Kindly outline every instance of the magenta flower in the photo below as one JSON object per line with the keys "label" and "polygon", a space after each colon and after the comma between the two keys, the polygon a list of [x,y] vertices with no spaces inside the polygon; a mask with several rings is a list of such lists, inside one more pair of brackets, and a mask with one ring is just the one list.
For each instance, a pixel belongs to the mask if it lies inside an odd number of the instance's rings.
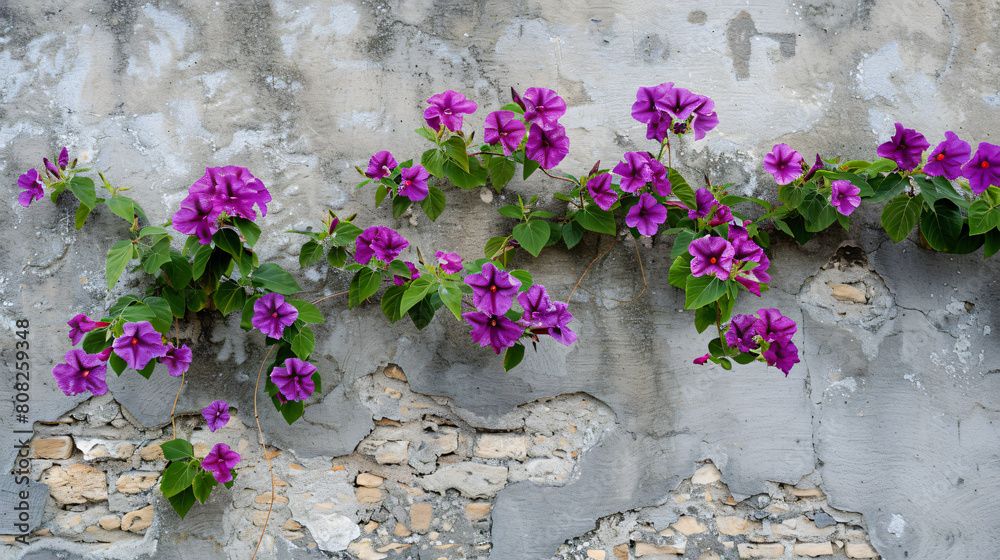
{"label": "magenta flower", "polygon": [[924,136],[912,129],[905,129],[898,121],[895,125],[896,134],[890,140],[877,147],[877,155],[881,157],[894,160],[900,169],[908,171],[914,169],[920,164],[922,152],[930,146]]}
{"label": "magenta flower", "polygon": [[365,175],[370,178],[377,180],[388,177],[392,174],[392,171],[398,164],[389,151],[382,150],[371,157]]}
{"label": "magenta flower", "polygon": [[254,304],[254,314],[251,319],[251,325],[273,339],[280,339],[285,328],[292,325],[297,319],[299,314],[297,309],[291,304],[286,302],[283,295],[276,293],[269,293],[256,300]]}
{"label": "magenta flower", "polygon": [[201,467],[206,471],[212,472],[217,482],[223,484],[233,480],[232,469],[241,461],[241,456],[224,443],[217,443],[210,451],[201,463]]}
{"label": "magenta flower", "polygon": [[516,104],[523,110],[525,109],[525,104],[515,89],[512,86],[510,89],[512,101]]}
{"label": "magenta flower", "polygon": [[703,103],[702,97],[692,93],[688,90],[683,88],[670,87],[665,89],[664,94],[655,100],[655,105],[658,110],[666,112],[675,119],[681,121],[685,121],[692,113],[697,108]]}
{"label": "magenta flower", "polygon": [[221,214],[221,208],[216,208],[211,198],[199,196],[193,194],[186,197],[181,203],[181,208],[173,215],[172,222],[174,229],[182,233],[197,236],[201,245],[209,245],[213,236],[219,229],[217,221]]}
{"label": "magenta flower", "polygon": [[472,114],[479,108],[476,103],[467,99],[461,94],[451,90],[448,90],[440,94],[436,94],[427,100],[430,105],[423,114],[428,127],[435,131],[440,130],[442,124],[449,130],[453,132],[461,130],[462,126],[463,114]]}
{"label": "magenta flower", "polygon": [[639,198],[639,202],[630,208],[626,217],[626,224],[630,227],[635,227],[641,235],[651,236],[656,234],[659,225],[665,222],[667,218],[667,211],[665,207],[658,203],[654,197],[648,193],[642,193]]}
{"label": "magenta flower", "polygon": [[409,244],[399,233],[390,228],[382,226],[372,226],[363,231],[356,240],[355,260],[361,264],[367,265],[373,257],[387,263],[395,259]]}
{"label": "magenta flower", "polygon": [[395,285],[404,285],[408,281],[414,280],[420,277],[419,271],[418,271],[413,263],[409,261],[404,261],[404,263],[407,267],[409,271],[409,277],[405,277],[398,275],[393,275],[393,280]]}
{"label": "magenta flower", "polygon": [[334,230],[336,229],[340,222],[339,218],[335,216],[334,215],[331,219],[328,229],[328,234],[333,234]]}
{"label": "magenta flower", "polygon": [[831,205],[835,207],[840,214],[848,216],[860,205],[861,199],[859,195],[861,189],[850,182],[851,181],[844,180],[834,180],[831,185]]}
{"label": "magenta flower", "polygon": [[28,207],[33,201],[38,200],[44,197],[44,184],[39,175],[36,169],[30,169],[29,171],[19,176],[18,185],[24,191],[19,194],[18,199],[19,203],[24,207]]}
{"label": "magenta flower", "polygon": [[205,418],[210,431],[213,432],[227,425],[230,419],[229,406],[225,401],[220,400],[216,400],[203,409],[202,416]]}
{"label": "magenta flower", "polygon": [[[634,119],[641,123],[649,123],[662,120],[663,115],[662,111],[657,108],[656,100],[663,97],[668,89],[673,88],[673,83],[664,83],[657,86],[647,87],[640,87],[637,92],[636,97],[637,101],[632,105],[631,112]],[[666,120],[669,122],[669,116]]]}
{"label": "magenta flower", "polygon": [[470,333],[472,340],[483,347],[490,346],[497,355],[505,348],[512,347],[524,333],[524,329],[511,320],[501,314],[491,314],[480,312],[469,312],[461,315],[473,328]]}
{"label": "magenta flower", "polygon": [[544,286],[538,284],[534,284],[525,292],[519,292],[517,295],[517,301],[524,311],[520,323],[527,327],[543,327],[547,319],[547,314],[553,307],[552,302]]}
{"label": "magenta flower", "polygon": [[56,366],[53,370],[53,375],[60,390],[67,395],[75,395],[85,391],[89,391],[98,396],[105,394],[108,389],[106,381],[106,363],[96,355],[88,354],[83,350],[74,348],[65,353],[65,362]]}
{"label": "magenta flower", "polygon": [[56,165],[51,162],[46,158],[43,157],[43,163],[47,170],[54,178],[59,179],[63,178],[60,171]]}
{"label": "magenta flower", "polygon": [[789,342],[797,329],[795,321],[790,318],[783,316],[778,309],[767,308],[758,310],[759,319],[754,323],[754,328],[763,340],[770,342]]}
{"label": "magenta flower", "polygon": [[698,365],[703,365],[708,361],[711,356],[711,354],[705,354],[705,355],[698,357],[693,360],[693,364]]}
{"label": "magenta flower", "polygon": [[601,209],[606,211],[610,209],[618,199],[618,194],[612,189],[612,178],[610,174],[606,173],[602,173],[587,180],[586,186],[590,195],[594,201]]}
{"label": "magenta flower", "polygon": [[689,209],[688,217],[693,220],[709,216],[712,212],[716,202],[714,195],[708,189],[703,187],[698,189],[695,194],[696,196],[696,207],[693,209]]}
{"label": "magenta flower", "polygon": [[403,168],[401,171],[401,182],[398,188],[398,194],[410,199],[411,201],[416,202],[422,201],[428,196],[429,192],[427,181],[430,176],[429,172],[425,168],[420,165],[415,165],[411,168]]}
{"label": "magenta flower", "polygon": [[137,370],[143,370],[151,359],[164,357],[167,353],[167,347],[163,344],[161,334],[157,332],[147,320],[141,322],[125,323],[123,327],[123,335],[115,339],[112,345],[115,354],[122,358],[130,368]]}
{"label": "magenta flower", "polygon": [[803,178],[802,177],[803,182],[807,181],[812,178],[817,171],[823,169],[824,163],[821,158],[817,153],[815,162],[813,166],[808,170]]}
{"label": "magenta flower", "polygon": [[266,203],[271,202],[271,195],[262,182],[251,174],[247,168],[231,166],[212,168],[206,168],[206,174],[189,188],[189,197],[210,198],[216,210],[251,220],[256,220],[255,204],[261,211],[261,215],[266,216]]}
{"label": "magenta flower", "polygon": [[[647,123],[647,128],[646,139],[655,140],[661,144],[665,141],[668,134],[672,129],[673,121],[671,117],[664,112],[659,112],[659,117]],[[686,123],[682,122],[679,124],[686,126]]]}
{"label": "magenta flower", "polygon": [[523,98],[525,105],[524,117],[526,122],[536,124],[543,128],[547,129],[558,124],[557,120],[566,113],[566,103],[554,90],[543,88],[532,87],[527,89]]}
{"label": "magenta flower", "polygon": [[548,327],[548,333],[556,341],[568,346],[577,340],[577,335],[567,327],[567,324],[573,320],[572,314],[568,312],[568,304],[561,302],[554,302],[551,309],[547,312],[543,325]]}
{"label": "magenta flower", "polygon": [[990,185],[1000,186],[1000,147],[989,143],[981,142],[974,156],[962,168],[962,176],[968,179],[973,193],[978,195],[985,191]]}
{"label": "magenta flower", "polygon": [[969,143],[962,140],[952,131],[945,132],[946,140],[938,145],[930,154],[927,162],[922,169],[927,176],[944,176],[950,180],[956,180],[962,173],[961,167],[969,160],[971,153],[971,147]]}
{"label": "magenta flower", "polygon": [[288,400],[297,401],[308,398],[314,391],[315,387],[312,377],[317,370],[315,366],[308,362],[303,361],[297,358],[288,358],[284,363],[284,367],[275,367],[270,374],[271,381],[277,385],[280,393]]}
{"label": "magenta flower", "polygon": [[737,348],[740,352],[749,352],[757,348],[760,345],[754,340],[754,336],[757,334],[754,328],[757,318],[751,315],[740,314],[734,317],[730,323],[730,326],[726,333],[726,341],[729,346]]}
{"label": "magenta flower", "polygon": [[176,377],[181,375],[188,370],[193,360],[193,354],[191,349],[185,344],[178,348],[171,343],[167,343],[167,354],[160,358],[159,362],[167,366],[169,375]]}
{"label": "magenta flower", "polygon": [[792,149],[787,144],[781,143],[774,146],[771,152],[764,156],[763,165],[766,171],[771,174],[779,185],[787,185],[802,175],[802,164],[804,160],[800,153]]}
{"label": "magenta flower", "polygon": [[730,242],[720,237],[707,236],[692,241],[688,249],[689,253],[694,257],[690,264],[692,275],[698,277],[710,274],[715,274],[719,280],[728,280],[733,266],[733,258],[735,250]]}
{"label": "magenta flower", "polygon": [[501,315],[507,312],[512,307],[515,296],[521,286],[522,282],[505,271],[499,270],[493,263],[489,262],[483,265],[481,273],[467,275],[463,282],[473,288],[473,304],[480,311],[489,315]]}
{"label": "magenta flower", "polygon": [[63,147],[61,150],[57,161],[58,165],[61,169],[65,169],[69,163],[68,151],[67,147]]}
{"label": "magenta flower", "polygon": [[712,130],[718,125],[719,121],[717,114],[714,110],[714,102],[706,96],[699,96],[701,101],[694,111],[690,126],[695,132],[695,141],[704,138],[707,132]]}
{"label": "magenta flower", "polygon": [[529,135],[526,145],[526,156],[535,161],[544,169],[551,169],[560,163],[569,152],[569,140],[565,133],[565,128],[557,123],[546,129],[536,124],[532,124],[529,130]]}
{"label": "magenta flower", "polygon": [[644,152],[628,152],[624,154],[624,161],[619,162],[614,168],[613,172],[621,177],[620,189],[625,192],[633,193],[644,187],[646,183],[652,180],[653,176],[653,170],[649,163],[651,159],[648,153]]}
{"label": "magenta flower", "polygon": [[69,337],[73,345],[79,344],[82,340],[85,333],[89,332],[97,328],[109,326],[110,323],[104,322],[94,321],[84,314],[78,314],[69,321],[67,323],[70,328]]}
{"label": "magenta flower", "polygon": [[507,111],[494,111],[486,117],[484,125],[484,141],[490,145],[501,144],[504,154],[509,156],[517,149],[526,132],[525,124],[516,118],[515,112]]}
{"label": "magenta flower", "polygon": [[672,186],[668,178],[668,170],[664,165],[655,159],[650,158],[649,163],[649,167],[652,172],[652,177],[651,182],[653,189],[657,195],[665,197],[670,195]]}
{"label": "magenta flower", "polygon": [[441,251],[435,252],[435,257],[437,260],[444,273],[449,274],[454,274],[462,270],[462,259],[457,253],[446,253]]}
{"label": "magenta flower", "polygon": [[786,378],[794,364],[800,362],[797,348],[790,340],[781,342],[772,342],[768,350],[764,351],[762,355],[769,366],[776,366],[779,370],[784,371]]}
{"label": "magenta flower", "polygon": [[734,220],[734,217],[729,207],[725,205],[719,204],[715,206],[715,207],[708,225],[712,227],[730,222]]}

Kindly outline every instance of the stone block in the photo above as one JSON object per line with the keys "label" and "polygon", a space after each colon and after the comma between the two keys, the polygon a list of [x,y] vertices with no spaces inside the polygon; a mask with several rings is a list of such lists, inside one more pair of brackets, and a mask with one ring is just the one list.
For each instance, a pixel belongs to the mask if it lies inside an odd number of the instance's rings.
{"label": "stone block", "polygon": [[490,503],[471,503],[466,506],[465,511],[466,517],[471,521],[478,521],[487,519],[490,515],[492,507]]}
{"label": "stone block", "polygon": [[763,543],[759,544],[749,543],[739,543],[737,547],[740,558],[746,559],[757,558],[780,558],[784,553],[785,547],[777,543]]}
{"label": "stone block", "polygon": [[384,478],[367,473],[360,473],[356,479],[356,484],[363,487],[376,488],[380,486],[384,482]]}
{"label": "stone block", "polygon": [[58,466],[48,469],[42,481],[49,485],[51,497],[61,504],[82,504],[88,501],[98,502],[108,499],[107,485],[105,473],[87,465],[75,464],[65,468]]}
{"label": "stone block", "polygon": [[31,444],[32,458],[61,460],[68,459],[72,455],[74,448],[73,438],[69,436],[59,436],[57,437],[33,440]]}
{"label": "stone block", "polygon": [[703,532],[707,530],[707,526],[701,523],[694,516],[681,516],[671,527],[686,536]]}
{"label": "stone block", "polygon": [[408,452],[409,442],[405,441],[390,441],[378,446],[374,451],[376,461],[381,464],[399,464],[406,463],[408,458]]}
{"label": "stone block", "polygon": [[116,530],[121,528],[121,520],[116,516],[107,516],[99,518],[98,522],[101,527],[106,530]]}
{"label": "stone block", "polygon": [[478,440],[475,455],[479,457],[494,459],[510,458],[522,461],[526,460],[527,452],[527,438],[522,435],[494,434],[481,434]]}
{"label": "stone block", "polygon": [[433,513],[433,505],[425,503],[410,505],[410,527],[413,532],[421,533],[425,533],[429,530]]}
{"label": "stone block", "polygon": [[637,542],[634,548],[635,556],[638,557],[659,556],[668,555],[684,555],[684,549],[669,545],[661,546],[656,546],[652,544],[643,542]]}
{"label": "stone block", "polygon": [[719,532],[726,535],[736,535],[743,534],[747,529],[749,525],[749,520],[743,517],[728,516],[716,518],[716,522]]}
{"label": "stone block", "polygon": [[121,526],[122,530],[137,532],[144,530],[150,526],[154,519],[154,506],[150,505],[143,508],[125,514],[122,519]]}
{"label": "stone block", "polygon": [[796,543],[793,548],[794,555],[816,557],[835,554],[832,542],[824,542],[822,543]]}
{"label": "stone block", "polygon": [[472,462],[462,462],[441,467],[436,472],[423,478],[420,482],[425,489],[443,494],[449,489],[456,489],[464,496],[468,498],[488,498],[496,495],[507,483],[508,469],[504,467],[493,466]]}
{"label": "stone block", "polygon": [[702,485],[716,482],[721,479],[721,472],[713,463],[707,463],[696,470],[691,480],[692,484],[698,484]]}
{"label": "stone block", "polygon": [[135,471],[123,474],[116,480],[116,487],[119,492],[126,494],[136,494],[150,489],[156,484],[161,474],[157,472]]}
{"label": "stone block", "polygon": [[381,501],[383,497],[382,489],[376,488],[361,487],[357,489],[356,494],[357,499],[360,503],[371,504],[377,503]]}
{"label": "stone block", "polygon": [[853,559],[874,559],[879,558],[880,555],[876,552],[870,544],[866,543],[847,543],[845,546],[845,552],[847,557]]}

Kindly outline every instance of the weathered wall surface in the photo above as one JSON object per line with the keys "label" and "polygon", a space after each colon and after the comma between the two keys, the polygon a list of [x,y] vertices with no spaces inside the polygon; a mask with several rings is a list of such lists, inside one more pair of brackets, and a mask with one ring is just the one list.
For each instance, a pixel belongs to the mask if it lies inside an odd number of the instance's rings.
{"label": "weathered wall surface", "polygon": [[[759,164],[774,142],[787,142],[805,154],[870,156],[898,120],[938,142],[949,129],[973,143],[995,139],[1000,103],[996,74],[1000,4],[877,0],[748,4],[720,2],[476,2],[88,1],[37,0],[0,5],[0,165],[9,203],[0,210],[0,284],[5,404],[12,389],[16,320],[30,320],[31,411],[26,423],[0,408],[0,460],[16,468],[16,444],[30,437],[32,545],[0,544],[4,558],[249,558],[266,521],[262,558],[681,558],[993,558],[998,547],[1000,363],[993,340],[997,263],[979,255],[952,256],[927,253],[909,239],[894,246],[878,228],[878,209],[864,209],[849,233],[833,232],[799,247],[781,240],[772,248],[773,290],[743,308],[778,307],[798,322],[802,361],[787,379],[765,367],[729,371],[691,365],[709,337],[696,334],[680,293],[666,284],[668,240],[657,237],[638,248],[650,286],[642,299],[622,304],[643,289],[635,250],[625,241],[593,267],[572,300],[579,343],[568,349],[547,344],[508,374],[491,353],[471,346],[464,327],[443,317],[423,331],[385,321],[376,305],[350,311],[332,299],[316,341],[325,394],[313,398],[302,421],[290,428],[265,404],[260,416],[278,484],[271,516],[268,465],[253,428],[253,380],[263,356],[263,338],[219,319],[183,327],[198,357],[180,397],[177,431],[203,446],[225,441],[245,457],[236,485],[179,520],[154,483],[165,462],[156,445],[173,437],[168,415],[179,381],[158,370],[149,382],[129,373],[111,381],[109,396],[62,396],[49,373],[68,348],[65,321],[77,312],[98,315],[136,280],[106,294],[102,256],[123,233],[120,220],[105,211],[74,232],[70,201],[22,208],[15,202],[17,176],[63,145],[132,191],[155,223],[165,221],[206,166],[247,166],[274,194],[260,250],[264,257],[296,269],[299,239],[283,231],[318,224],[328,208],[399,229],[415,246],[477,256],[485,239],[510,227],[495,212],[503,196],[449,190],[449,208],[436,224],[423,217],[395,220],[356,185],[354,167],[382,148],[406,159],[425,148],[412,132],[430,95],[453,88],[481,104],[467,130],[505,102],[509,86],[554,88],[567,99],[571,152],[560,168],[576,174],[645,146],[644,130],[628,113],[637,87],[668,81],[715,98],[721,123],[703,142],[683,142],[673,157],[693,183],[707,170],[714,183],[734,182],[740,191],[773,198],[775,185]],[[547,249],[545,260],[521,262],[558,297],[566,298],[578,273],[608,245],[589,238],[572,254]],[[240,417],[222,432],[208,433],[197,412],[217,397],[230,401]],[[344,290],[348,277],[316,267],[299,275],[307,297]],[[0,532],[11,533],[17,516],[14,477],[0,477]],[[510,184],[508,192],[551,193],[557,186],[536,177]],[[848,284],[864,293],[855,302],[833,299],[830,284]]]}

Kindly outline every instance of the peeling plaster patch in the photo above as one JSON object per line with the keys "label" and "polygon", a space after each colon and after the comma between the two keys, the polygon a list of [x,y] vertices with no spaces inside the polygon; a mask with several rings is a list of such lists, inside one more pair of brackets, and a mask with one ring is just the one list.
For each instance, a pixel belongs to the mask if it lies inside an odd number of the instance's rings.
{"label": "peeling plaster patch", "polygon": [[227,360],[232,356],[237,365],[242,364],[246,359],[246,339],[247,333],[240,328],[240,318],[230,320],[226,323],[216,323],[212,333],[211,340],[214,343],[225,341],[217,356],[216,361],[223,362]]}
{"label": "peeling plaster patch", "polygon": [[1000,106],[1000,92],[997,92],[997,95],[990,95],[982,94],[982,100],[991,106],[996,107]]}
{"label": "peeling plaster patch", "polygon": [[893,41],[888,43],[871,56],[864,54],[865,58],[857,66],[856,79],[858,83],[858,91],[866,101],[880,96],[891,102],[899,92],[893,81],[893,77],[905,70],[905,66],[899,54],[899,46],[897,42]]}
{"label": "peeling plaster patch", "polygon": [[[57,65],[53,70],[52,74],[60,74],[62,78],[55,90],[54,96],[58,105],[76,112],[81,112],[89,108],[84,106],[82,95],[86,84],[86,80],[91,68],[91,43],[93,31],[89,26],[83,25],[78,35],[71,35],[67,37],[65,46],[60,48],[56,56]],[[72,62],[68,62],[69,53],[77,53]]]}
{"label": "peeling plaster patch", "polygon": [[901,516],[897,514],[893,514],[890,522],[887,527],[888,532],[894,535],[898,538],[902,538],[906,522]]}
{"label": "peeling plaster patch", "polygon": [[[190,25],[179,15],[158,9],[151,4],[146,4],[142,9],[143,13],[152,23],[152,31],[156,39],[147,41],[149,69],[135,56],[129,56],[126,74],[140,78],[147,78],[151,76],[159,76],[164,68],[167,68],[171,61],[180,58],[176,56],[183,52],[187,39],[192,36]],[[140,23],[134,27],[138,30],[143,27]]]}
{"label": "peeling plaster patch", "polygon": [[10,51],[5,50],[0,55],[0,101],[5,102],[9,102],[20,94],[21,88],[25,85],[30,83],[33,72],[29,71],[23,71],[24,65],[20,60],[13,60]]}
{"label": "peeling plaster patch", "polygon": [[916,379],[916,375],[914,374],[905,374],[903,379],[910,381],[910,382],[915,384],[918,389],[922,389],[922,385],[920,381]]}
{"label": "peeling plaster patch", "polygon": [[824,394],[829,391],[834,390],[845,389],[853,394],[857,389],[857,383],[854,377],[848,377],[831,383],[825,390]]}
{"label": "peeling plaster patch", "polygon": [[206,98],[213,98],[218,89],[228,77],[228,71],[223,70],[213,73],[197,76],[196,79],[202,82],[206,90],[205,94]]}

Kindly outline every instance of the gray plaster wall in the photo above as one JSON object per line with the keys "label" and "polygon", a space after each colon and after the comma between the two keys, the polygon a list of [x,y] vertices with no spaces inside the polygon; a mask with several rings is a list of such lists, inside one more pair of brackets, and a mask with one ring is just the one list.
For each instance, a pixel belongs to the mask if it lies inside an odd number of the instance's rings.
{"label": "gray plaster wall", "polygon": [[[423,217],[396,220],[357,184],[355,168],[380,149],[390,149],[401,162],[426,148],[415,134],[427,97],[451,88],[480,103],[465,128],[480,130],[484,116],[507,102],[508,88],[549,87],[566,98],[571,151],[559,168],[575,175],[649,145],[629,111],[637,88],[669,81],[715,99],[721,125],[702,142],[681,142],[673,158],[691,182],[733,182],[739,192],[774,199],[776,186],[759,164],[774,143],[785,141],[804,154],[869,158],[899,120],[937,144],[950,129],[972,143],[995,140],[1000,111],[996,68],[1000,3],[911,0],[800,2],[536,2],[388,1],[384,2],[36,1],[0,4],[0,164],[8,202],[0,208],[0,290],[4,365],[12,372],[16,319],[31,320],[31,422],[54,422],[87,398],[62,396],[50,373],[68,348],[65,321],[78,312],[95,316],[136,283],[128,277],[111,295],[104,289],[103,255],[125,233],[120,220],[104,210],[75,232],[70,200],[21,208],[15,200],[17,176],[63,146],[131,191],[155,223],[167,220],[206,166],[242,165],[263,180],[275,198],[262,225],[261,256],[295,270],[301,238],[284,231],[318,224],[329,208],[368,224],[391,225],[427,254],[439,249],[478,257],[485,240],[511,226],[495,212],[514,193],[541,193],[548,206],[558,185],[539,176],[512,182],[505,195],[448,190],[449,208],[435,224]],[[260,415],[267,443],[302,460],[351,454],[378,419],[355,392],[355,380],[390,362],[400,365],[415,393],[448,398],[454,415],[473,429],[500,429],[517,406],[557,395],[585,393],[614,412],[614,424],[581,458],[577,476],[565,486],[544,486],[525,480],[501,489],[492,512],[491,559],[550,558],[564,541],[593,530],[599,517],[661,504],[697,461],[712,460],[736,499],[766,492],[770,481],[792,484],[817,476],[831,506],[863,515],[872,545],[885,559],[992,559],[998,548],[1000,358],[995,349],[997,260],[930,253],[909,239],[894,245],[878,227],[879,209],[863,208],[848,232],[832,231],[800,247],[780,238],[772,245],[772,291],[740,308],[777,307],[798,322],[802,361],[787,379],[774,369],[694,367],[710,335],[696,333],[680,292],[666,285],[669,240],[659,236],[635,249],[626,238],[592,268],[571,301],[579,342],[569,349],[546,343],[508,374],[491,352],[472,346],[462,325],[442,316],[424,331],[386,321],[376,304],[349,311],[341,300],[328,301],[316,343],[326,394],[291,428],[267,404]],[[199,357],[177,409],[193,414],[218,397],[229,401],[248,422],[264,339],[221,320],[188,327]],[[159,371],[148,382],[132,374],[111,381],[112,396],[143,426],[164,426],[178,381]],[[543,259],[518,261],[559,299],[565,299],[582,269],[610,243],[588,237],[574,253],[547,249]],[[159,521],[135,546],[135,555],[210,557],[161,503]],[[349,276],[316,268],[296,274],[310,299],[346,289]],[[80,556],[96,554],[76,544],[42,539],[30,548],[4,545],[5,557],[49,558],[61,549]],[[11,466],[21,424],[0,412],[0,459]],[[864,284],[869,303],[856,305],[831,299],[827,283]],[[306,551],[279,539],[269,557],[306,557]],[[9,481],[4,480],[0,521],[10,534]],[[623,304],[642,289],[637,252],[650,282],[642,299]],[[221,556],[243,557],[247,550],[234,546]],[[2,383],[7,403],[13,372]]]}

